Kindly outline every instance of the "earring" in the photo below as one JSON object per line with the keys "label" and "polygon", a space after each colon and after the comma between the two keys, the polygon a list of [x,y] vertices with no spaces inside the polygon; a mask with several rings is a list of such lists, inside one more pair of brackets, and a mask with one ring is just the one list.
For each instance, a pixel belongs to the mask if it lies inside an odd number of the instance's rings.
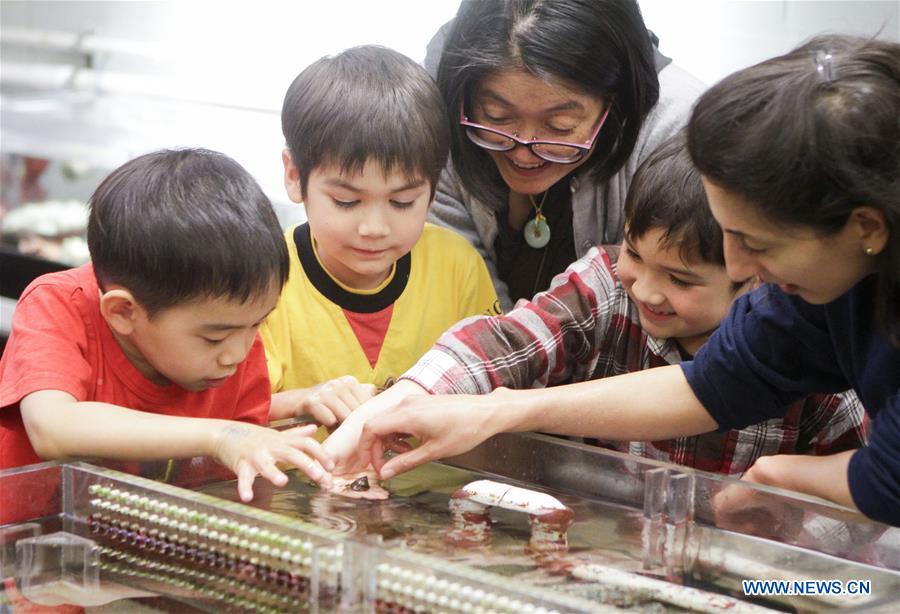
{"label": "earring", "polygon": [[864,249],[866,255],[871,256],[874,254],[874,249],[871,247],[866,247],[865,250]]}

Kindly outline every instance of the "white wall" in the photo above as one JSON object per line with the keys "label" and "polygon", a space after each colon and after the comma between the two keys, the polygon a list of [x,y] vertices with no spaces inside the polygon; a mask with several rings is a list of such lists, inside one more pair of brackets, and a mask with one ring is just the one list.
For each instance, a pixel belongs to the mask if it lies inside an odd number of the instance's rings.
{"label": "white wall", "polygon": [[[280,153],[283,145],[278,115],[284,93],[293,77],[316,58],[358,44],[384,44],[422,62],[429,37],[455,14],[459,0],[336,0],[231,1],[183,0],[140,2],[3,0],[0,4],[0,31],[4,42],[0,75],[4,87],[0,99],[1,151],[76,159],[88,165],[113,167],[138,154],[162,147],[203,146],[229,153],[254,174],[277,205],[287,204],[282,185]],[[157,60],[107,53],[94,54],[95,73],[39,69],[36,63],[55,65],[67,60],[64,54],[40,52],[8,43],[9,34],[18,29],[82,33],[148,43]],[[49,79],[50,89],[35,84]]]}
{"label": "white wall", "polygon": [[645,22],[660,39],[660,49],[680,65],[710,84],[738,69],[786,52],[814,35],[824,33],[842,33],[900,41],[900,3],[896,0],[639,0]]}

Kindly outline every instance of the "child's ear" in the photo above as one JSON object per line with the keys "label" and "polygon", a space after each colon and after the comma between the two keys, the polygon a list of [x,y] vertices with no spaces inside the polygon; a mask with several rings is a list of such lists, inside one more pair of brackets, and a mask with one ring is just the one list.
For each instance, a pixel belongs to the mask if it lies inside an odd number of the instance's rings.
{"label": "child's ear", "polygon": [[303,203],[303,197],[300,183],[299,172],[294,163],[289,149],[285,148],[282,152],[282,159],[284,167],[284,182],[287,194],[291,201],[298,203]]}
{"label": "child's ear", "polygon": [[885,215],[880,209],[866,205],[857,207],[852,211],[848,222],[857,236],[865,253],[869,255],[875,255],[881,253],[885,248],[890,237],[890,232]]}
{"label": "child's ear", "polygon": [[130,335],[133,331],[137,317],[142,308],[130,292],[123,288],[116,288],[100,294],[100,308],[101,314],[113,331],[121,335]]}

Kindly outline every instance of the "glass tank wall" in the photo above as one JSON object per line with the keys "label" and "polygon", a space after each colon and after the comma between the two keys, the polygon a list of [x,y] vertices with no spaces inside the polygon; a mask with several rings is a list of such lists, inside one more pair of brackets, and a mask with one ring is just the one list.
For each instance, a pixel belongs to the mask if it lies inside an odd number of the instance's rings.
{"label": "glass tank wall", "polygon": [[[491,612],[668,611],[813,611],[852,609],[891,611],[900,592],[900,541],[897,530],[872,522],[843,507],[541,435],[501,435],[461,457],[421,467],[382,484],[392,495],[385,501],[354,500],[322,492],[294,471],[289,484],[280,490],[258,480],[252,505],[238,503],[235,482],[215,464],[194,459],[165,472],[150,464],[139,467],[143,474],[170,479],[165,483],[86,464],[45,464],[0,473],[0,563],[8,591],[47,605],[63,602],[89,605],[112,600],[170,600],[205,611]],[[747,597],[742,580],[777,580],[826,588],[817,594]],[[547,519],[563,510],[562,534],[541,542]]]}

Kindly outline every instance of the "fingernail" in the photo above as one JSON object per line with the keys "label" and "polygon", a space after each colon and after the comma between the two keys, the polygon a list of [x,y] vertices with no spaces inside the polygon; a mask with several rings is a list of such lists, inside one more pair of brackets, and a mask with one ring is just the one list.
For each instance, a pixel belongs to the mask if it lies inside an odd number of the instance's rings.
{"label": "fingernail", "polygon": [[389,479],[395,475],[395,474],[394,470],[390,469],[382,469],[381,474],[381,480],[385,480]]}
{"label": "fingernail", "polygon": [[332,460],[328,460],[325,465],[326,467],[329,471],[335,468],[335,462]]}

